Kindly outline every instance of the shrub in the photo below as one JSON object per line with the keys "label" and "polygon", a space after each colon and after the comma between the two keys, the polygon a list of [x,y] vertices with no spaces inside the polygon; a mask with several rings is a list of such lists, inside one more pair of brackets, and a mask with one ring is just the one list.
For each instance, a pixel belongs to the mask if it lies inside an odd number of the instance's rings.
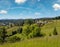
{"label": "shrub", "polygon": [[33,38],[33,33],[30,33],[28,36],[28,38]]}
{"label": "shrub", "polygon": [[45,35],[41,33],[41,29],[42,28],[38,27],[39,26],[35,24],[31,26],[31,32],[28,36],[29,38],[38,37],[44,36]]}
{"label": "shrub", "polygon": [[3,40],[0,36],[0,44],[3,43]]}
{"label": "shrub", "polygon": [[6,40],[7,34],[6,36],[7,32],[5,28],[1,28],[3,29],[0,29],[0,41],[4,43]]}
{"label": "shrub", "polygon": [[12,31],[12,35],[18,34],[17,33],[17,31]]}
{"label": "shrub", "polygon": [[56,28],[54,28],[53,35],[58,35]]}
{"label": "shrub", "polygon": [[51,36],[51,33],[48,35]]}
{"label": "shrub", "polygon": [[18,33],[22,33],[22,28],[20,26],[18,30],[17,29]]}
{"label": "shrub", "polygon": [[33,36],[35,37],[39,37],[40,35],[40,28],[39,27],[35,27],[35,29],[33,31]]}
{"label": "shrub", "polygon": [[29,35],[31,31],[29,25],[25,25],[24,27],[23,25],[23,30],[22,34],[28,36]]}
{"label": "shrub", "polygon": [[22,33],[24,36],[27,36],[27,38],[39,37],[46,35],[41,33],[41,29],[37,24],[33,24],[31,25],[27,25],[23,26],[23,30]]}
{"label": "shrub", "polygon": [[16,36],[10,36],[12,37],[8,38],[8,42],[13,42],[20,41],[22,39]]}

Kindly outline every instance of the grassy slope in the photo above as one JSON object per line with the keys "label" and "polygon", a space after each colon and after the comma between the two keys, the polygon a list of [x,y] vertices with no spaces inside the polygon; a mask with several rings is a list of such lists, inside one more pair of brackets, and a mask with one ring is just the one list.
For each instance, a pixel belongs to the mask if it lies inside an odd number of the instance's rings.
{"label": "grassy slope", "polygon": [[[53,23],[49,23],[42,27],[42,31],[44,34],[45,32],[47,36],[45,37],[39,38],[35,38],[27,40],[21,41],[22,42],[10,43],[6,43],[2,45],[0,45],[0,47],[60,47],[60,24],[60,20],[57,20],[57,23],[55,20]],[[59,34],[59,35],[55,36],[48,36],[51,32],[52,34],[52,32],[54,28],[55,27],[56,27]],[[19,36],[18,33],[17,36]]]}
{"label": "grassy slope", "polygon": [[20,27],[17,26],[14,26],[14,27],[7,29],[8,34],[7,32],[8,35],[12,33],[12,31],[18,31],[16,30]]}
{"label": "grassy slope", "polygon": [[54,22],[46,24],[46,25],[41,28],[41,31],[47,35],[52,34],[52,33],[54,29],[55,26],[57,29],[57,31],[60,35],[60,20],[56,20],[58,21],[54,20]]}
{"label": "grassy slope", "polygon": [[60,47],[60,36],[52,36],[50,37],[39,38],[29,39],[31,40],[26,40],[19,42],[13,43],[9,43],[2,45],[0,45],[0,47]]}

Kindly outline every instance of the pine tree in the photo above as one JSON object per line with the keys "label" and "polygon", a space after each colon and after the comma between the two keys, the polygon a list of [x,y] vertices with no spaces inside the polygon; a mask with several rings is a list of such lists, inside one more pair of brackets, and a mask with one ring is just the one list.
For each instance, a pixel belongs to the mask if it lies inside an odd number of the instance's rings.
{"label": "pine tree", "polygon": [[55,26],[53,33],[53,35],[58,35],[56,28]]}
{"label": "pine tree", "polygon": [[2,28],[1,34],[2,42],[5,42],[6,37],[7,35],[6,36],[7,33],[5,28]]}

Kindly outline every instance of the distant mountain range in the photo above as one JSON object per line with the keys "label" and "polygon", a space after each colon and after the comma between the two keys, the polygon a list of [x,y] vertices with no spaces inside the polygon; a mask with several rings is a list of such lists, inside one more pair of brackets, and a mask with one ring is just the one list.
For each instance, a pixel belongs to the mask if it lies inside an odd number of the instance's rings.
{"label": "distant mountain range", "polygon": [[[6,23],[4,24],[13,23],[23,23],[25,21],[23,20],[27,20],[29,19],[2,19],[1,18],[0,23]],[[42,18],[30,19],[35,21],[42,20],[49,20],[56,19],[60,19],[60,16],[56,16],[58,17],[48,18]]]}

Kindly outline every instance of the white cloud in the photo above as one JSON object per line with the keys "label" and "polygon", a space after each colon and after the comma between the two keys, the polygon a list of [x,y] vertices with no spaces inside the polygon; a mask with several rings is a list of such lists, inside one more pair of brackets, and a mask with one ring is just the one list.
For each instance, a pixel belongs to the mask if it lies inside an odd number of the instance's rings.
{"label": "white cloud", "polygon": [[60,10],[60,4],[54,4],[53,6],[54,10],[57,10],[55,11]]}
{"label": "white cloud", "polygon": [[37,16],[42,14],[38,12],[35,12],[36,17]]}
{"label": "white cloud", "polygon": [[22,4],[20,3],[24,3],[28,0],[15,0],[15,3]]}
{"label": "white cloud", "polygon": [[7,11],[5,10],[0,10],[0,14],[7,14]]}

